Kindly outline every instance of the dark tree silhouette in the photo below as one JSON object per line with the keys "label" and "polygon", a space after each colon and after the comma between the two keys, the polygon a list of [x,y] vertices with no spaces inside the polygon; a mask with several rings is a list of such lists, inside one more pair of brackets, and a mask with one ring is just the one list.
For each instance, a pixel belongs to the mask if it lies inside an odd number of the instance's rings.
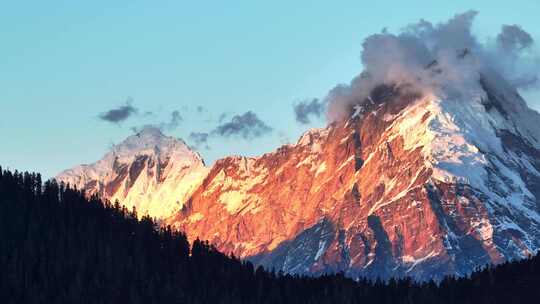
{"label": "dark tree silhouette", "polygon": [[479,270],[466,278],[447,278],[437,284],[433,282],[418,283],[407,279],[373,282],[365,279],[354,281],[340,274],[326,275],[317,278],[294,276],[268,271],[220,253],[206,242],[197,240],[190,246],[184,234],[167,227],[161,228],[149,217],[137,219],[136,210],[129,211],[118,203],[103,202],[96,197],[86,198],[84,193],[53,181],[41,182],[41,175],[7,171],[0,168],[0,303],[476,303],[512,303],[537,302],[540,297],[540,256]]}

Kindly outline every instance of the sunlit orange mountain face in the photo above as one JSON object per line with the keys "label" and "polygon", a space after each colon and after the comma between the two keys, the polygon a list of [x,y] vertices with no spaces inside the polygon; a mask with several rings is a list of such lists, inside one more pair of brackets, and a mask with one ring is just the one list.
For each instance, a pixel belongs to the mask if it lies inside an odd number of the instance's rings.
{"label": "sunlit orange mountain face", "polygon": [[[159,219],[161,223],[185,231],[189,238],[207,240],[223,252],[232,254],[268,268],[295,274],[316,274],[342,272],[351,277],[393,277],[411,276],[418,279],[440,278],[447,274],[465,275],[479,266],[527,256],[540,248],[540,148],[540,115],[529,108],[514,88],[492,71],[485,71],[478,79],[470,94],[456,98],[433,92],[417,92],[402,84],[379,85],[371,89],[360,103],[350,105],[339,119],[333,119],[326,128],[309,130],[297,141],[255,158],[232,156],[221,159],[209,166],[181,140],[164,136],[158,129],[146,128],[117,145],[98,162],[64,171],[55,178],[112,201],[118,200],[129,208],[136,207],[139,216],[146,214]],[[438,74],[436,63],[428,67]]]}

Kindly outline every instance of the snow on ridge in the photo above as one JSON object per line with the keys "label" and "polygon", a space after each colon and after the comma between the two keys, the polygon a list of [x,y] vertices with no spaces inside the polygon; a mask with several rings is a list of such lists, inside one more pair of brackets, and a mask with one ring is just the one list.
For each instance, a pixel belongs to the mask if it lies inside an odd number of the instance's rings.
{"label": "snow on ridge", "polygon": [[[389,141],[398,136],[403,138],[405,150],[421,149],[425,166],[432,169],[431,182],[438,181],[447,183],[468,185],[479,195],[485,198],[490,219],[481,219],[475,226],[476,233],[487,243],[492,237],[495,229],[498,233],[507,229],[513,229],[522,232],[525,240],[530,240],[531,236],[525,232],[540,227],[540,215],[535,207],[538,199],[528,187],[525,178],[517,170],[522,169],[537,177],[540,173],[534,166],[530,155],[513,152],[511,147],[501,141],[500,132],[504,130],[529,143],[535,150],[540,148],[537,140],[540,136],[540,132],[536,122],[540,119],[540,114],[530,109],[516,91],[504,85],[495,85],[496,89],[491,89],[492,82],[489,86],[480,86],[466,98],[456,99],[449,99],[444,96],[430,95],[415,101],[395,116],[393,121],[387,129]],[[514,215],[517,219],[500,226],[497,214],[502,210]],[[501,99],[496,101],[504,103],[503,109],[485,107],[486,97]],[[539,244],[531,241],[526,241],[525,245],[531,253],[539,248]]]}
{"label": "snow on ridge", "polygon": [[304,132],[300,138],[297,142],[298,147],[299,146],[304,146],[311,145],[328,136],[329,132],[329,128],[312,128]]}
{"label": "snow on ridge", "polygon": [[[517,160],[515,156],[510,155],[504,149],[500,138],[497,133],[498,130],[506,130],[516,133],[515,122],[506,120],[499,112],[486,110],[482,102],[485,97],[483,90],[471,94],[471,100],[445,100],[435,96],[427,96],[415,102],[400,113],[389,128],[391,133],[390,139],[400,135],[404,140],[405,149],[410,150],[421,147],[426,160],[426,166],[433,169],[433,178],[446,182],[459,182],[474,185],[481,185],[485,183],[488,174],[485,168],[494,165],[487,155],[495,155],[504,159],[510,159]],[[522,167],[531,167],[530,162],[518,158],[518,162],[523,162]],[[512,171],[500,164],[499,169],[505,173]],[[508,179],[520,184],[513,175],[508,175]]]}

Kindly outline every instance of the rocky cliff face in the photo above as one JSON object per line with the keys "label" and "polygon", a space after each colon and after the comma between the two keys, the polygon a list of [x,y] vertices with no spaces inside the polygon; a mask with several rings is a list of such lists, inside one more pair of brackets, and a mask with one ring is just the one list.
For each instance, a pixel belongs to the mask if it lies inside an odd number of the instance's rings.
{"label": "rocky cliff face", "polygon": [[221,250],[265,266],[290,273],[313,274],[341,271],[352,277],[365,276],[373,277],[412,276],[419,279],[438,278],[446,274],[462,275],[485,263],[524,257],[540,248],[540,131],[537,126],[540,115],[528,108],[517,92],[495,76],[483,75],[477,92],[467,99],[446,99],[436,95],[418,96],[394,86],[378,86],[364,103],[350,109],[351,117],[347,120],[330,124],[327,128],[309,130],[298,141],[256,158],[230,157],[219,160],[207,170],[198,155],[188,150],[183,143],[151,132],[134,135],[117,147],[100,162],[66,171],[58,178],[111,199],[118,199],[185,231],[192,240],[196,238],[208,240]]}
{"label": "rocky cliff face", "polygon": [[139,215],[149,215],[156,218],[161,219],[177,212],[206,175],[207,170],[200,156],[189,149],[183,141],[170,137],[166,137],[156,128],[148,127],[117,145],[99,161],[90,165],[82,165],[65,171],[59,174],[56,179],[86,191],[89,195],[96,194],[113,202],[117,200],[130,209],[135,206]]}
{"label": "rocky cliff face", "polygon": [[485,263],[525,257],[540,247],[540,168],[539,131],[530,123],[538,119],[540,115],[528,109],[525,103],[513,89],[501,86],[500,80],[483,77],[482,90],[476,100],[444,100],[434,96],[418,96],[401,92],[397,87],[381,86],[374,90],[366,103],[351,109],[352,116],[349,120],[332,124],[325,129],[309,130],[296,144],[283,146],[276,151],[257,158],[229,157],[218,161],[179,213],[166,220],[188,233],[189,237],[209,240],[221,250],[253,261],[264,266],[291,273],[315,274],[343,271],[350,276],[390,277],[408,275],[419,279],[436,278],[446,274],[462,275]]}

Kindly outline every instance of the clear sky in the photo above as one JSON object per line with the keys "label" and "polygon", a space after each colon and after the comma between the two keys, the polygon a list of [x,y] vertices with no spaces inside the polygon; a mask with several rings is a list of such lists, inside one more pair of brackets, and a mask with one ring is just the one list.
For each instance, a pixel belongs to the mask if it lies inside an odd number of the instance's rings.
{"label": "clear sky", "polygon": [[[538,41],[540,37],[539,0],[523,1],[298,1],[109,1],[0,1],[0,165],[23,170],[41,171],[47,178],[74,165],[96,161],[114,144],[132,133],[131,128],[169,121],[172,111],[178,111],[183,118],[178,127],[164,130],[167,134],[183,138],[190,144],[189,133],[194,132],[208,132],[218,127],[220,114],[226,113],[225,122],[235,115],[252,111],[274,131],[264,136],[249,140],[241,138],[214,138],[209,141],[210,149],[199,147],[201,153],[208,163],[229,154],[257,155],[274,149],[284,142],[295,141],[306,128],[324,126],[324,119],[303,126],[295,121],[292,104],[306,98],[323,97],[335,84],[347,82],[362,69],[359,57],[363,38],[385,28],[395,31],[422,18],[435,22],[446,20],[455,14],[471,9],[480,11],[473,29],[482,37],[494,37],[502,24],[519,24]],[[109,110],[126,105],[127,99],[139,111],[117,125],[104,121],[98,116]],[[537,108],[538,94],[527,94],[530,104]]]}

